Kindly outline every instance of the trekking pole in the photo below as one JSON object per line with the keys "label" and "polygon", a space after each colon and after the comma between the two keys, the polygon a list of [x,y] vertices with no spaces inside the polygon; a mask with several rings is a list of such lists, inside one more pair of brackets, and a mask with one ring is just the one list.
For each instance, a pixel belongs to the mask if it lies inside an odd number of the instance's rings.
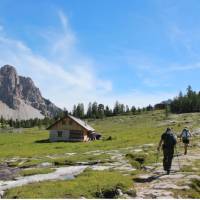
{"label": "trekking pole", "polygon": [[156,167],[157,167],[159,156],[159,151],[157,151],[156,158],[155,168]]}
{"label": "trekking pole", "polygon": [[181,169],[179,158],[178,151],[177,152],[177,147],[175,146],[177,157],[178,162],[179,170]]}

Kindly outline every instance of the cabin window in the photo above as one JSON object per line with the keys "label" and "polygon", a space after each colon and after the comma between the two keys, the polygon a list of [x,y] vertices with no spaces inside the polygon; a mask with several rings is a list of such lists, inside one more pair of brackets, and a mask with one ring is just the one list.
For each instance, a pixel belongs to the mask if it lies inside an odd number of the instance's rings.
{"label": "cabin window", "polygon": [[62,131],[58,131],[58,137],[62,137],[63,133]]}

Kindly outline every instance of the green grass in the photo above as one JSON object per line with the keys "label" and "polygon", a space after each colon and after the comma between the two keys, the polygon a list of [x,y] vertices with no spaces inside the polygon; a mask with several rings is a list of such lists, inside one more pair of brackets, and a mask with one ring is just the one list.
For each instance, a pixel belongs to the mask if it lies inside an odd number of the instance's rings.
{"label": "green grass", "polygon": [[65,181],[48,181],[39,183],[31,184],[25,186],[19,187],[6,191],[5,198],[41,198],[81,198],[82,196],[86,198],[96,198],[117,197],[116,189],[120,188],[124,192],[128,191],[128,190],[133,188],[133,183],[130,177],[124,176],[120,173],[116,172],[102,171],[91,171],[89,170],[78,176],[75,180]]}
{"label": "green grass", "polygon": [[47,168],[36,168],[34,169],[28,169],[20,171],[20,175],[23,176],[29,176],[39,174],[47,174],[55,171],[55,169]]}
{"label": "green grass", "polygon": [[65,158],[67,157],[64,157],[53,159],[51,161],[53,164],[58,166],[61,165],[75,165],[80,162],[87,162],[89,164],[100,163],[104,163],[109,161],[110,160],[110,156],[108,154],[94,155],[83,154],[80,154],[72,156]]}
{"label": "green grass", "polygon": [[193,178],[191,185],[190,183],[191,189],[191,191],[186,195],[190,198],[198,198],[199,200],[200,196],[200,180],[194,179]]}
{"label": "green grass", "polygon": [[29,158],[28,159],[24,161],[20,159],[16,161],[10,161],[8,162],[7,160],[7,165],[10,167],[14,167],[25,168],[34,167],[43,162],[45,161],[43,160],[37,159],[33,159]]}
{"label": "green grass", "polygon": [[175,194],[180,196],[185,199],[200,199],[200,180],[194,179],[193,179],[189,185],[190,187],[190,189],[188,190],[174,191],[176,192]]}
{"label": "green grass", "polygon": [[59,158],[44,158],[34,159],[29,158],[28,160],[24,161],[20,160],[20,159],[16,161],[7,162],[8,166],[11,167],[28,168],[35,167],[44,162],[53,163],[51,164],[56,166],[71,165],[75,165],[86,162],[88,164],[92,164],[110,162],[110,155],[106,154],[95,155],[91,154],[85,154],[81,153],[79,154],[68,156],[59,156]]}
{"label": "green grass", "polygon": [[[168,126],[172,127],[176,133],[180,132],[184,126],[187,126],[189,121],[192,130],[199,127],[200,113],[195,113],[176,115],[169,115],[168,119],[165,119],[165,115],[163,111],[148,112],[138,115],[119,116],[96,120],[90,120],[90,124],[99,132],[103,134],[103,140],[91,142],[79,142],[75,143],[65,142],[61,142],[49,143],[47,140],[49,136],[48,131],[35,128],[29,129],[23,129],[23,133],[0,133],[0,163],[7,162],[10,167],[14,167],[27,168],[34,167],[43,162],[50,162],[57,166],[66,165],[74,165],[78,162],[87,162],[92,163],[99,162],[108,162],[111,156],[103,152],[109,150],[120,150],[121,153],[128,154],[133,154],[126,157],[132,166],[138,169],[130,173],[128,171],[126,177],[116,171],[107,171],[97,172],[87,171],[74,180],[68,181],[50,181],[32,184],[12,189],[6,192],[6,198],[79,198],[83,196],[87,198],[99,198],[104,196],[109,193],[113,193],[121,184],[126,191],[129,187],[133,187],[132,177],[140,173],[145,173],[140,168],[140,164],[137,158],[144,158],[144,165],[150,165],[156,161],[156,147],[162,134]],[[28,175],[42,173],[38,171],[30,170],[23,170],[24,176]],[[136,153],[130,152],[126,147],[133,147],[142,149],[142,152]],[[98,150],[103,150],[101,155],[87,154],[84,153]],[[200,142],[195,138],[192,149],[193,151],[199,148],[196,144]],[[140,145],[152,143],[156,146],[145,148]],[[17,161],[10,162],[5,161],[11,158],[17,158]],[[185,167],[184,171],[190,171],[194,169]],[[76,153],[75,155],[69,156],[64,153]],[[193,163],[198,168],[200,167],[199,163]],[[183,149],[179,147],[178,151],[182,153]],[[196,190],[192,189],[193,193],[196,194]],[[50,155],[55,158],[45,157]],[[27,159],[23,163],[23,158]],[[105,140],[110,137],[113,139]],[[161,163],[161,155],[159,161]]]}
{"label": "green grass", "polygon": [[21,164],[18,164],[18,167],[23,168],[35,167],[36,166],[42,162],[41,160],[33,160],[35,159],[31,160],[32,159],[28,160]]}
{"label": "green grass", "polygon": [[96,120],[91,122],[91,124],[97,130],[95,131],[101,132],[104,138],[108,138],[110,136],[115,139],[107,141],[102,140],[93,142],[88,142],[68,143],[70,142],[45,143],[45,141],[49,136],[48,131],[44,130],[32,129],[26,129],[21,133],[12,134],[0,133],[0,158],[2,159],[16,157],[39,157],[48,155],[61,154],[68,152],[76,152],[81,153],[94,150],[104,150],[117,149],[130,146],[135,146],[146,143],[157,143],[159,139],[161,134],[167,126],[157,127],[158,121],[162,121],[164,114],[165,113],[158,111],[154,112],[150,112],[136,116],[132,115],[128,116],[122,116],[112,117],[101,120]]}
{"label": "green grass", "polygon": [[[138,115],[119,116],[90,121],[90,123],[98,132],[102,133],[103,140],[91,142],[76,142],[78,143],[62,142],[48,143],[46,140],[48,139],[49,135],[48,131],[44,130],[39,130],[38,128],[24,129],[22,133],[0,133],[0,160],[2,161],[11,158],[16,157],[36,159],[40,162],[49,161],[46,157],[48,155],[60,155],[62,158],[64,153],[78,153],[79,155],[85,152],[97,150],[110,150],[138,146],[147,143],[153,143],[157,145],[161,135],[165,130],[168,125],[168,121],[175,121],[171,127],[173,127],[175,132],[180,132],[185,125],[187,125],[186,121],[192,121],[192,125],[195,129],[199,121],[200,115],[199,113],[195,113],[176,115],[170,115],[166,121],[164,111],[151,111]],[[146,163],[154,162],[155,158],[155,147],[146,150],[149,154]],[[18,166],[18,161],[9,164]],[[104,140],[111,136],[113,140]],[[81,158],[75,157],[75,160],[81,161]],[[31,163],[26,163],[23,165],[31,166]],[[74,160],[69,159],[69,162],[74,162]]]}
{"label": "green grass", "polygon": [[200,170],[199,172],[200,166],[200,160],[197,160],[195,161],[189,164],[191,165],[187,166],[189,165],[185,166],[187,165],[183,166],[182,165],[181,171],[184,172],[195,172],[195,174],[200,175]]}

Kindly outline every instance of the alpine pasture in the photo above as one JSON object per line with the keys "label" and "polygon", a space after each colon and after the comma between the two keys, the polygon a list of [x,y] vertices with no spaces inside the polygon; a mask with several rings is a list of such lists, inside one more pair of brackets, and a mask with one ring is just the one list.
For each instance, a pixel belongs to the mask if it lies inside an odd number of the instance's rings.
{"label": "alpine pasture", "polygon": [[[79,174],[75,175],[73,179],[59,180],[52,180],[39,182],[32,182],[19,187],[13,187],[4,191],[4,197],[9,198],[79,198],[83,197],[88,198],[111,198],[120,197],[124,198],[128,197],[136,197],[138,188],[135,178],[142,174],[148,174],[148,169],[153,170],[158,162],[161,166],[162,157],[160,152],[159,158],[156,149],[161,135],[169,125],[178,136],[184,126],[188,126],[192,132],[199,128],[200,113],[180,114],[170,114],[168,117],[163,110],[150,111],[135,115],[127,115],[104,118],[105,119],[89,120],[88,123],[97,131],[101,133],[103,137],[100,141],[80,142],[56,142],[52,143],[48,141],[49,135],[48,131],[37,127],[29,129],[25,129],[20,133],[0,133],[0,152],[1,166],[5,165],[9,170],[13,168],[18,169],[13,175],[12,179],[16,180],[20,177],[26,177],[38,174],[50,174],[60,167],[77,166],[85,166],[85,170]],[[181,168],[177,171],[184,173],[188,170],[195,175],[199,175],[194,166],[199,166],[199,159],[189,161],[190,169],[186,163],[181,163]],[[199,197],[197,189],[199,182],[193,181],[193,188],[190,192],[178,190],[174,194],[179,194],[183,197]],[[199,152],[199,137],[195,136],[189,148],[189,154],[193,152],[195,153]],[[177,148],[178,152],[183,152],[182,144],[178,143]]]}

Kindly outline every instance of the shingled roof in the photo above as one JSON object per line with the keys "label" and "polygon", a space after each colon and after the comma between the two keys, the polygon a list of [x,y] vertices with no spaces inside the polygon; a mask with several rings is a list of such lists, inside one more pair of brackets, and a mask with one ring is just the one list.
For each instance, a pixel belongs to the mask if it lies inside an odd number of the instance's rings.
{"label": "shingled roof", "polygon": [[84,121],[80,119],[70,115],[68,115],[68,117],[75,121],[84,128],[88,130],[89,131],[95,131],[95,129],[93,128]]}
{"label": "shingled roof", "polygon": [[95,129],[93,128],[84,121],[71,115],[68,115],[58,120],[53,124],[46,129],[48,130],[56,124],[63,120],[64,118],[68,117],[74,121],[82,127],[88,131],[95,131]]}

